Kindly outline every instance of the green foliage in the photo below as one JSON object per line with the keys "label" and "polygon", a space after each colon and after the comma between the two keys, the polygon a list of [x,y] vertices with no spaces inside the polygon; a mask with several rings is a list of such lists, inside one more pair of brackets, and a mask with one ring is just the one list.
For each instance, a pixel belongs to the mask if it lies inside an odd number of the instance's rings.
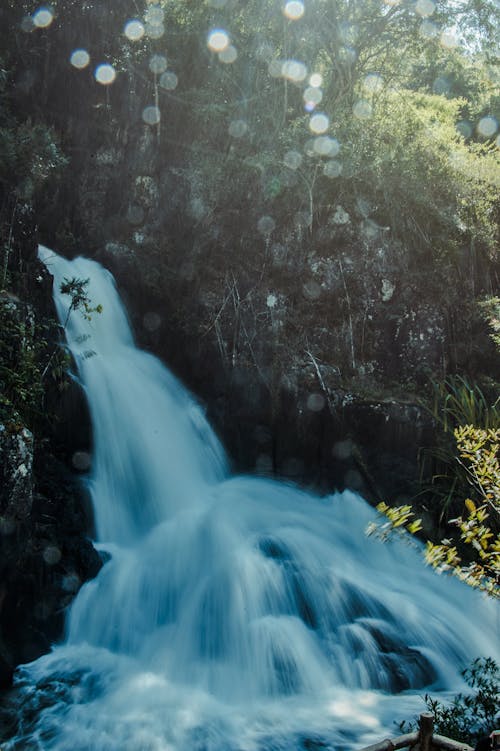
{"label": "green foliage", "polygon": [[52,173],[67,165],[67,160],[63,155],[56,142],[56,138],[53,130],[45,125],[26,122],[18,125],[11,122],[6,126],[0,128],[0,187],[9,186],[21,200],[30,199]]}
{"label": "green foliage", "polygon": [[[428,710],[433,714],[435,732],[458,741],[474,745],[475,741],[480,737],[489,734],[494,725],[494,720],[500,704],[500,668],[492,658],[477,658],[462,674],[467,684],[473,691],[469,693],[460,693],[456,695],[450,704],[445,704],[426,694],[424,699]],[[418,722],[402,723],[399,728],[404,732],[409,732],[418,728]]]}
{"label": "green foliage", "polygon": [[481,301],[480,306],[489,325],[491,338],[500,351],[500,297],[491,297]]}
{"label": "green foliage", "polygon": [[66,386],[66,374],[70,359],[62,348],[52,351],[48,340],[56,330],[56,323],[50,320],[37,321],[31,308],[5,296],[0,302],[0,420],[16,425],[22,424],[33,430],[46,419],[44,402],[45,394],[44,376],[48,375],[61,391]]}
{"label": "green foliage", "polygon": [[[426,541],[425,560],[440,572],[451,573],[472,587],[482,590],[492,597],[500,599],[500,429],[482,429],[467,425],[455,429],[454,434],[457,446],[458,460],[464,471],[474,498],[467,497],[464,503],[464,513],[449,523],[455,528],[454,539],[447,538],[438,543]],[[389,521],[381,525],[370,525],[368,533],[378,532],[382,539],[387,539],[392,531],[403,528],[413,534],[421,528],[421,520],[408,521],[415,516],[410,506],[390,508],[385,504],[380,504],[377,508]]]}
{"label": "green foliage", "polygon": [[85,319],[90,320],[93,313],[101,313],[103,308],[101,303],[92,307],[90,298],[86,289],[89,283],[89,279],[84,280],[79,278],[74,277],[70,279],[65,278],[60,286],[60,291],[64,294],[70,296],[71,300],[64,326],[65,327],[68,321],[71,312],[77,310],[81,311]]}
{"label": "green foliage", "polygon": [[428,541],[425,553],[427,562],[440,571],[450,572],[471,586],[483,590],[493,597],[500,598],[500,468],[499,460],[500,429],[479,429],[469,424],[456,429],[455,434],[460,462],[464,468],[474,492],[475,501],[468,497],[465,501],[465,514],[454,520],[453,524],[459,530],[459,540],[472,551],[472,560],[463,562],[463,557],[458,551],[457,545],[450,540],[443,540],[439,545]]}

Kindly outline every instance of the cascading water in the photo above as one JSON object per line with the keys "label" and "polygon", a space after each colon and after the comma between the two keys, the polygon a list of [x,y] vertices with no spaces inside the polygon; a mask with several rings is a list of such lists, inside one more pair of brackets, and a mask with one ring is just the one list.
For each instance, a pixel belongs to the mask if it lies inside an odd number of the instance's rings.
{"label": "cascading water", "polygon": [[[423,708],[420,696],[424,687],[438,694],[460,687],[459,671],[475,656],[497,656],[494,606],[456,582],[442,579],[423,567],[418,552],[401,543],[384,545],[363,535],[374,513],[362,499],[349,491],[320,500],[289,485],[252,477],[229,477],[224,453],[196,402],[155,358],[136,349],[111,275],[94,262],[80,258],[70,262],[41,247],[40,256],[53,275],[56,305],[87,396],[93,422],[94,454],[90,478],[99,546],[111,555],[96,579],[83,586],[69,613],[66,641],[48,655],[18,670],[17,685],[27,719],[5,750],[34,749],[88,751],[292,751],[308,748],[349,748],[395,732],[394,720],[408,719]],[[68,315],[69,297],[58,291],[64,278],[87,278],[93,303],[102,303],[104,311],[88,320],[76,310]]]}

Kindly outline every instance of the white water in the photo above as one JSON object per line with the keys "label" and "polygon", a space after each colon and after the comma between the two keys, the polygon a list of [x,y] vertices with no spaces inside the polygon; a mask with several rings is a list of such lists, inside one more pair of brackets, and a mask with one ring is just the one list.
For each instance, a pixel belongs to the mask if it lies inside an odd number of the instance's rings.
{"label": "white water", "polygon": [[38,707],[35,718],[5,749],[41,749],[63,751],[300,751],[322,741],[322,748],[350,748],[396,733],[395,720],[410,719],[425,708],[420,697],[429,687],[435,694],[461,688],[459,672],[474,656],[498,656],[494,605],[458,583],[444,579],[425,569],[417,552],[404,544],[383,545],[363,534],[374,513],[362,499],[349,491],[321,499],[282,483],[250,477],[229,477],[224,453],[197,403],[155,358],[136,349],[111,276],[96,263],[80,258],[70,262],[41,247],[40,256],[54,276],[55,299],[61,321],[66,321],[69,298],[57,292],[64,277],[90,279],[89,295],[105,309],[88,321],[78,312],[71,313],[65,332],[88,398],[93,423],[94,451],[90,482],[100,548],[112,554],[96,579],[84,585],[70,611],[65,643],[43,658],[18,670],[17,682],[26,707]]}

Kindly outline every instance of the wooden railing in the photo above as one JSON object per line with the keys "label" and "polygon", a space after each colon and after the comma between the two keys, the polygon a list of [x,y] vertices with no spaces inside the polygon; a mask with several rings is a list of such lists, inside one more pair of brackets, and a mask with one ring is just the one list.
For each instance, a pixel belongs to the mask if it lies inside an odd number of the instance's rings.
{"label": "wooden railing", "polygon": [[422,713],[419,719],[419,730],[415,732],[402,735],[392,739],[385,739],[362,749],[359,751],[393,751],[406,748],[417,751],[433,751],[440,748],[444,751],[473,751],[472,747],[464,743],[459,742],[437,734],[433,733],[433,715],[429,713]]}

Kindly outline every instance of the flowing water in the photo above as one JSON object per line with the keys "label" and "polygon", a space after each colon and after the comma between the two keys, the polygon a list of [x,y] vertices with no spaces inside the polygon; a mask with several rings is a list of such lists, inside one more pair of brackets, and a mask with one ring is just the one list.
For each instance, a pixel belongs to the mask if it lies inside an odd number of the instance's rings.
{"label": "flowing water", "polygon": [[[400,542],[384,545],[363,534],[374,513],[360,497],[348,491],[321,499],[284,483],[249,476],[231,477],[223,450],[198,404],[156,358],[135,348],[128,322],[110,274],[93,261],[80,258],[70,262],[41,247],[40,256],[54,277],[55,302],[90,406],[94,440],[93,459],[88,481],[94,505],[98,547],[110,555],[97,578],[82,587],[68,615],[66,639],[49,654],[17,671],[17,683],[23,719],[17,737],[6,744],[6,751],[33,749],[87,751],[289,751],[352,748],[397,732],[394,722],[425,710],[421,697],[428,689],[437,695],[461,688],[459,671],[475,656],[498,656],[494,606],[457,582],[442,578],[423,567],[419,552]],[[87,320],[79,310],[68,313],[70,298],[58,290],[64,278],[88,279],[92,304],[102,303],[103,311]]]}

